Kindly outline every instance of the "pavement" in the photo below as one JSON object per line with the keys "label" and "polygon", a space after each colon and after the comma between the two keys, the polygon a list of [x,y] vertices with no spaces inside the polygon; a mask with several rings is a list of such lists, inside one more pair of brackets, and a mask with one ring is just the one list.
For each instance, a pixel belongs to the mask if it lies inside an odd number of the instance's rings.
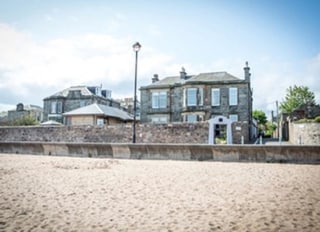
{"label": "pavement", "polygon": [[[262,138],[262,144],[267,145],[290,145],[292,144],[288,141],[280,141],[280,143],[278,138]],[[256,144],[260,144],[260,140],[258,138]]]}

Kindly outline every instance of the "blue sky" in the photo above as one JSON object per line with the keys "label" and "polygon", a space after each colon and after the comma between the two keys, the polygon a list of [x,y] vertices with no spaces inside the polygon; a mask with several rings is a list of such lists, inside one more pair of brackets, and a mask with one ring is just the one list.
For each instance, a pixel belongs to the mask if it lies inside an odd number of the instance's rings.
{"label": "blue sky", "polygon": [[308,86],[316,95],[316,102],[320,104],[320,39],[320,2],[313,0],[305,1],[273,0],[178,1],[81,1],[1,0],[0,5],[0,111],[10,109],[18,103],[42,105],[44,98],[73,85],[100,85],[111,90],[114,98],[133,96],[134,55],[131,45],[138,40],[143,46],[139,53],[138,86],[149,84],[154,73],[158,73],[161,78],[170,75],[177,75],[183,65],[189,74],[196,74],[202,72],[225,71],[243,79],[243,66],[248,60],[252,75],[252,85],[254,93],[254,109],[262,109],[269,115],[271,110],[275,110],[275,101],[282,101],[289,86],[298,85]]}

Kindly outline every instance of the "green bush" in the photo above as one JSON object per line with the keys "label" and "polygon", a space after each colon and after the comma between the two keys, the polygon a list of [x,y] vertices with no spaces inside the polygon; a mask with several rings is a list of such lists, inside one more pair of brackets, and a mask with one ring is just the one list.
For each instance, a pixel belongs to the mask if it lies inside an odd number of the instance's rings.
{"label": "green bush", "polygon": [[37,125],[38,123],[35,119],[29,116],[26,116],[22,118],[14,121],[12,124],[15,126],[26,126]]}
{"label": "green bush", "polygon": [[317,117],[313,119],[310,119],[304,118],[296,121],[295,123],[320,123],[320,116]]}

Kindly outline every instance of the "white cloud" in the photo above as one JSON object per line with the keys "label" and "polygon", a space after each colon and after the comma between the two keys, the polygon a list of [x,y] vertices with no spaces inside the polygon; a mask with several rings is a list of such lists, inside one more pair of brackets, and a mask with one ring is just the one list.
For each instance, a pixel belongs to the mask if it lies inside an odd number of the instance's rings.
{"label": "white cloud", "polygon": [[[6,24],[0,24],[0,104],[16,105],[19,101],[25,104],[37,104],[42,105],[42,99],[58,91],[73,85],[98,85],[102,83],[104,88],[110,89],[115,98],[133,95],[134,60],[135,56],[131,46],[135,41],[130,37],[117,38],[106,34],[87,34],[64,38],[58,38],[39,43],[34,40],[30,34],[16,29]],[[320,72],[320,54],[307,61],[303,61],[299,64],[291,63],[285,61],[277,62],[270,57],[266,56],[253,60],[249,60],[252,74],[252,86],[254,93],[254,109],[260,109],[269,114],[271,110],[276,110],[275,100],[282,101],[288,87],[295,84],[308,86],[310,90],[315,92],[318,105],[320,101],[320,86],[319,82]],[[223,58],[209,62],[198,61],[198,63],[181,63],[171,54],[164,53],[140,41],[143,45],[139,53],[138,72],[138,86],[150,84],[153,74],[158,73],[160,78],[173,75],[178,75],[183,65],[189,75],[203,72],[226,71],[238,77],[243,78],[243,68],[246,60],[239,58]],[[0,111],[5,107],[0,106]]]}
{"label": "white cloud", "polygon": [[[73,85],[79,85],[83,84],[98,85],[102,83],[104,87],[112,90],[115,97],[117,96],[117,89],[112,89],[112,87],[124,82],[128,82],[128,86],[133,83],[132,78],[134,71],[134,53],[131,45],[135,42],[130,38],[115,38],[109,35],[95,34],[89,34],[51,40],[41,43],[34,41],[31,36],[23,32],[17,30],[5,24],[0,24],[0,96],[4,96],[9,91],[12,98],[10,104],[26,100],[33,101],[41,105],[43,98],[55,93],[55,92]],[[162,70],[166,67],[170,67],[173,59],[168,55],[155,52],[146,45],[139,54],[139,79],[143,80],[150,77],[155,70]],[[40,92],[46,90],[54,92],[41,93],[47,95],[40,95]],[[127,93],[131,96],[131,88]]]}
{"label": "white cloud", "polygon": [[1,104],[0,102],[0,113],[6,111],[13,110],[17,107],[15,105],[5,104]]}

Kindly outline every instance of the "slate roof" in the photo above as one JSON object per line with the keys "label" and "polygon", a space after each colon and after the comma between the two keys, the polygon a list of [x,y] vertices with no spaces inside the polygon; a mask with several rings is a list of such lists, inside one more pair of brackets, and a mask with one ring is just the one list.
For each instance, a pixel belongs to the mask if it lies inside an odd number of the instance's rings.
{"label": "slate roof", "polygon": [[201,73],[197,75],[188,75],[186,80],[180,78],[180,76],[170,76],[151,84],[141,88],[150,87],[161,87],[170,86],[176,84],[185,84],[195,82],[213,83],[220,82],[225,82],[244,81],[226,72],[210,72],[208,73]]}
{"label": "slate roof", "polygon": [[200,74],[195,76],[188,80],[189,81],[195,81],[212,82],[231,81],[240,81],[240,79],[236,77],[235,77],[230,74],[226,72],[212,72],[210,73],[200,73]]}
{"label": "slate roof", "polygon": [[69,93],[69,91],[73,91],[80,90],[81,94],[85,96],[89,96],[94,95],[87,87],[88,86],[73,86],[58,92],[54,94],[47,98],[56,97],[67,97]]}
{"label": "slate roof", "polygon": [[117,108],[99,104],[93,103],[95,104],[93,104],[76,109],[63,114],[65,116],[85,115],[95,115],[106,116],[110,117],[119,118],[123,120],[133,120],[133,117],[128,113],[122,110]]}

